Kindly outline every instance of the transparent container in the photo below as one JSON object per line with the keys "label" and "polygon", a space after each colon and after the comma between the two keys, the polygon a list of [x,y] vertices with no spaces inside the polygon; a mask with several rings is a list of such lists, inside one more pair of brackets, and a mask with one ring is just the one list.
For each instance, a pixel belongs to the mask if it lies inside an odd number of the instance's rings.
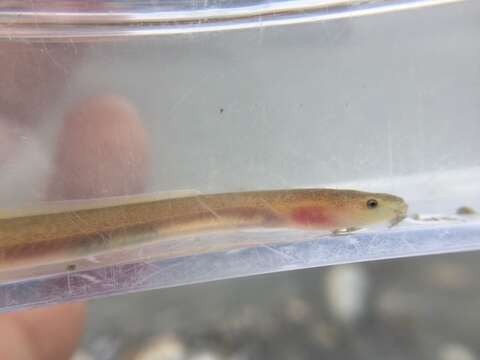
{"label": "transparent container", "polygon": [[[189,190],[205,194],[239,191],[313,187],[343,188],[392,193],[407,200],[410,217],[392,229],[371,229],[342,236],[321,235],[314,231],[243,231],[197,235],[75,259],[0,270],[0,308],[6,310],[256,274],[371,260],[476,250],[480,247],[480,225],[475,209],[480,209],[479,115],[480,64],[480,3],[473,1],[206,1],[111,1],[1,2],[0,7],[1,64],[3,68],[0,92],[0,195],[2,216],[26,208],[40,208],[60,199],[67,207],[81,199],[96,200],[125,195],[143,196]],[[456,214],[460,206],[475,210],[473,214]]]}

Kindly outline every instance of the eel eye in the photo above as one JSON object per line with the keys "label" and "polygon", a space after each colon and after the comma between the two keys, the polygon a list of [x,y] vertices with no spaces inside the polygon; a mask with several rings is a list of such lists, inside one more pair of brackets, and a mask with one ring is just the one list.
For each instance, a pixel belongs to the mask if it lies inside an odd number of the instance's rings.
{"label": "eel eye", "polygon": [[377,206],[378,208],[378,201],[374,199],[370,199],[366,202],[367,208],[372,209],[376,208]]}

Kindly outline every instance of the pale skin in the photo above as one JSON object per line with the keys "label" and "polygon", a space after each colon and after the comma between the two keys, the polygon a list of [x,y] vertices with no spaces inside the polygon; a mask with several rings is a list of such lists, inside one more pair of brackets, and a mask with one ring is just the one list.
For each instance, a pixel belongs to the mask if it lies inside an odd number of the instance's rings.
{"label": "pale skin", "polygon": [[[124,195],[142,192],[149,167],[148,142],[142,123],[136,114],[136,110],[128,100],[113,96],[99,94],[77,104],[64,115],[64,127],[58,135],[57,154],[46,195],[48,200],[59,200]],[[0,81],[3,89],[0,93],[0,167],[17,153],[22,151],[22,138],[14,136],[17,127],[34,128],[43,116],[55,103],[64,90],[72,70],[81,59],[83,54],[82,44],[38,44],[39,49],[26,41],[0,41]],[[82,302],[0,314],[0,359],[19,360],[68,360],[77,347],[84,328],[86,307]],[[110,142],[112,133],[122,148]],[[87,6],[103,6],[93,3]],[[97,152],[103,148],[104,152]]]}
{"label": "pale skin", "polygon": [[[64,129],[59,134],[55,164],[46,198],[58,200],[125,195],[142,191],[149,165],[146,136],[141,122],[136,115],[135,110],[127,100],[111,96],[99,96],[84,101],[65,115]],[[0,314],[0,359],[23,360],[31,359],[46,360],[66,360],[70,358],[77,346],[84,329],[86,307],[82,302]],[[118,147],[114,144],[108,144],[108,137],[114,132],[119,143],[130,144],[130,147]],[[4,129],[15,125],[14,120],[3,118],[0,124]],[[122,162],[125,150],[134,161],[126,165]],[[99,144],[107,148],[103,154],[95,154],[95,149],[99,149]],[[91,149],[91,154],[85,154],[85,149]],[[99,166],[99,157],[104,166]],[[96,130],[91,130],[93,123]]]}

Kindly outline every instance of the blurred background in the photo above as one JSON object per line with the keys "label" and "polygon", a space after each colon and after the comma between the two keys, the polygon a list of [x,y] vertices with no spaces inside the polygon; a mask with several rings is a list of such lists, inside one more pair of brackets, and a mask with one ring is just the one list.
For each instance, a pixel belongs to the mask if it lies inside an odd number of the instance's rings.
{"label": "blurred background", "polygon": [[92,301],[89,306],[87,329],[80,349],[74,360],[101,359],[215,360],[226,359],[244,360],[251,359],[376,359],[471,360],[479,358],[480,350],[478,331],[480,324],[480,307],[479,256],[477,252],[334,266],[308,270],[303,270],[152,291]]}

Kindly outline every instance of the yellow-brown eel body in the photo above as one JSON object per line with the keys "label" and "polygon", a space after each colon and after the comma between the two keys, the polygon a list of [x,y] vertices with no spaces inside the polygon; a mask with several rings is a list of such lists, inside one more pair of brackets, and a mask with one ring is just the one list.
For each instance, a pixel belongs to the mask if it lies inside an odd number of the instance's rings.
{"label": "yellow-brown eel body", "polygon": [[91,256],[103,252],[160,241],[171,236],[236,229],[255,228],[294,228],[315,229],[334,232],[346,229],[356,229],[382,223],[395,224],[406,216],[407,206],[402,198],[389,194],[364,192],[352,190],[320,189],[295,189],[285,190],[257,191],[185,196],[155,200],[132,200],[99,206],[85,206],[41,213],[17,213],[12,216],[0,216],[0,269],[10,264],[27,262],[38,257],[46,259],[64,259],[82,256]]}

